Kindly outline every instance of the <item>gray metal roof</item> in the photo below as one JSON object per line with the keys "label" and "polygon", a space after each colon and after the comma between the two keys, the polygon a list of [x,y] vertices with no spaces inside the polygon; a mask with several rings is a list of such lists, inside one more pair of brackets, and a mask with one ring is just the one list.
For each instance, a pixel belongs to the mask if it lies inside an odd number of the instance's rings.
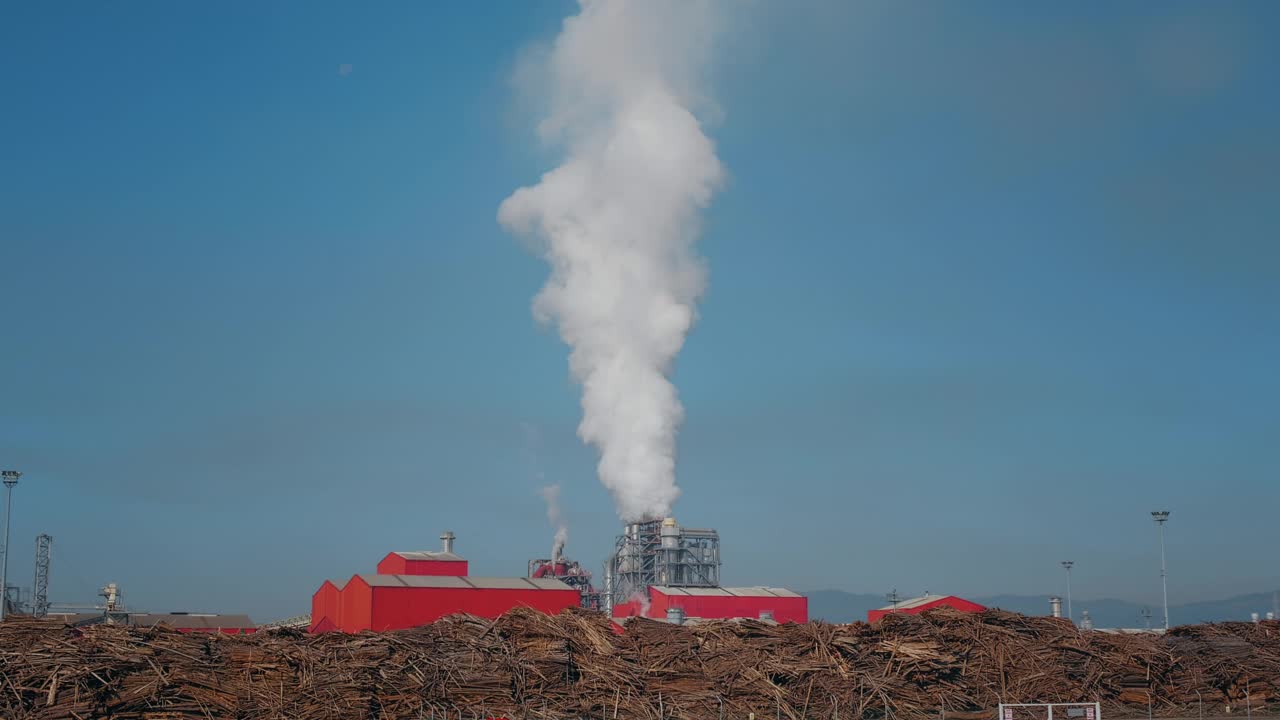
{"label": "gray metal roof", "polygon": [[527,581],[542,589],[560,590],[563,589],[574,589],[562,581],[552,578],[526,578]]}
{"label": "gray metal roof", "polygon": [[895,604],[888,605],[877,609],[888,611],[910,609],[943,599],[951,596],[934,595],[930,594],[901,601]]}
{"label": "gray metal roof", "polygon": [[570,586],[556,579],[544,578],[538,579],[499,577],[429,576],[407,575],[375,575],[364,574],[357,576],[371,587],[406,587],[429,588],[546,590],[573,590]]}
{"label": "gray metal roof", "polygon": [[[257,627],[247,615],[240,614],[228,615],[198,614],[127,613],[129,625],[149,627],[163,623],[175,629],[244,629]],[[70,623],[102,617],[102,613],[50,613],[49,617],[58,619]]]}
{"label": "gray metal roof", "polygon": [[371,587],[412,587],[465,589],[471,587],[462,578],[454,576],[383,575],[369,574],[360,574],[359,578]]}
{"label": "gray metal roof", "polygon": [[740,624],[746,622],[756,622],[768,625],[781,625],[776,620],[761,618],[714,618],[686,617],[683,623],[685,625],[691,625],[728,622]]}
{"label": "gray metal roof", "polygon": [[465,561],[465,559],[456,553],[439,551],[396,551],[391,554],[399,556],[407,560],[434,561]]}
{"label": "gray metal roof", "polygon": [[454,576],[426,576],[407,575],[389,577],[397,577],[404,586],[424,588],[469,588],[465,578]]}
{"label": "gray metal roof", "polygon": [[475,587],[481,589],[557,590],[572,590],[572,588],[561,581],[551,578],[532,579],[519,577],[515,578],[499,577],[464,577],[463,579]]}
{"label": "gray metal roof", "polygon": [[517,589],[526,590],[536,586],[528,579],[520,577],[466,577],[464,579],[475,587],[487,589]]}
{"label": "gray metal roof", "polygon": [[781,597],[798,598],[803,596],[795,592],[782,588],[762,587],[717,588],[699,587],[684,587],[652,586],[655,590],[667,595],[734,597]]}

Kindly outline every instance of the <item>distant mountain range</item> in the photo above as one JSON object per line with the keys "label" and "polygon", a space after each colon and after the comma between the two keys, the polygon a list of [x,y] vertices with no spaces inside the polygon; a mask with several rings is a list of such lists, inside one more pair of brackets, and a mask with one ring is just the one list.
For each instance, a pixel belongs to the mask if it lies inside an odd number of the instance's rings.
{"label": "distant mountain range", "polygon": [[[1247,621],[1254,612],[1262,616],[1274,610],[1277,599],[1276,592],[1260,592],[1220,600],[1169,606],[1171,625],[1227,621]],[[867,620],[867,611],[888,605],[883,595],[851,593],[837,590],[819,590],[808,592],[810,618],[839,623]],[[1116,599],[1077,600],[1073,601],[1073,612],[1078,622],[1086,609],[1096,628],[1143,628],[1146,622],[1142,614],[1144,607],[1149,609],[1151,627],[1162,625],[1162,610],[1159,605],[1149,606]],[[989,607],[1003,609],[1030,615],[1048,615],[1050,611],[1049,596],[998,595],[965,598]]]}

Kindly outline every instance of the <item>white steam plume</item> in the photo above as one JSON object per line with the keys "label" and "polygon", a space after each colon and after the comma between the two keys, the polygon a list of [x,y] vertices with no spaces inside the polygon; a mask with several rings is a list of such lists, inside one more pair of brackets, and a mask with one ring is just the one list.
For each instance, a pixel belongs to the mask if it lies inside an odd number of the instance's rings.
{"label": "white steam plume", "polygon": [[647,591],[636,590],[628,598],[628,602],[634,602],[638,604],[639,614],[646,617],[648,616],[651,608],[651,601]]}
{"label": "white steam plume", "polygon": [[533,303],[536,318],[557,324],[562,339],[571,347],[570,370],[583,387],[580,437],[599,448],[599,478],[612,493],[620,517],[626,522],[665,517],[680,493],[675,481],[675,437],[684,412],[668,374],[695,319],[695,304],[705,288],[705,272],[692,247],[698,233],[698,211],[708,204],[724,175],[713,146],[692,111],[704,55],[717,21],[710,0],[580,0],[581,13],[567,20],[549,53],[527,76],[542,77],[551,108],[539,129],[546,139],[563,144],[567,158],[535,186],[518,189],[500,206],[499,221],[508,229],[534,236],[553,273]]}
{"label": "white steam plume", "polygon": [[568,529],[560,510],[559,501],[560,487],[558,483],[544,487],[540,491],[547,505],[547,518],[551,525],[556,528],[552,552],[550,558],[552,562],[559,561],[568,539]]}

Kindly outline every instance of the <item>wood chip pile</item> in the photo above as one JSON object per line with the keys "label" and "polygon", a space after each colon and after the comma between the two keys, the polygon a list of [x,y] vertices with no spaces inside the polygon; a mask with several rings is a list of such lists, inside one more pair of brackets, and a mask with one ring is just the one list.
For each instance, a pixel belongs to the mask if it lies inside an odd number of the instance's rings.
{"label": "wood chip pile", "polygon": [[893,615],[877,625],[775,625],[752,621],[706,623],[680,627],[647,620],[631,620],[624,635],[615,635],[605,617],[575,610],[555,617],[519,610],[494,621],[459,615],[416,630],[354,635],[278,631],[246,636],[203,635],[114,626],[72,628],[16,618],[0,624],[0,716],[9,720],[232,718],[239,720],[405,718],[748,718],[921,718],[992,719],[998,702],[1102,702],[1105,714],[1146,715],[1149,698],[1156,716],[1196,716],[1202,698],[1205,715],[1264,713],[1280,687],[1280,621],[1178,627],[1165,636],[1080,632],[1065,620],[993,611],[972,615],[940,610],[917,616]]}

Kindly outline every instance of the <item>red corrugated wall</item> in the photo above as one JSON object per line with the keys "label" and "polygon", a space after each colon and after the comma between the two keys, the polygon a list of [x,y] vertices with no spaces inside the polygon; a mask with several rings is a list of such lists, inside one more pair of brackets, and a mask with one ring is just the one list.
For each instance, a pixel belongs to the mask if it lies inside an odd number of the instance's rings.
{"label": "red corrugated wall", "polygon": [[340,625],[340,590],[330,581],[326,580],[313,596],[312,604],[310,633],[323,632],[327,628],[334,628]]}
{"label": "red corrugated wall", "polygon": [[338,627],[344,632],[353,633],[369,629],[372,604],[372,588],[357,575],[350,580],[340,594]]}
{"label": "red corrugated wall", "polygon": [[671,607],[681,608],[688,617],[715,619],[742,618],[759,618],[762,612],[772,612],[773,619],[780,623],[788,622],[803,623],[808,622],[807,597],[712,596],[708,595],[687,596],[681,595],[666,595],[655,589],[651,594],[650,618],[665,619],[667,610]]}
{"label": "red corrugated wall", "polygon": [[630,601],[623,603],[617,603],[612,606],[612,617],[617,618],[635,617],[641,615],[641,604],[637,601]]}
{"label": "red corrugated wall", "polygon": [[453,561],[441,560],[407,560],[394,552],[387,555],[377,566],[377,574],[382,575],[454,576],[467,576],[469,571],[469,563],[464,560]]}
{"label": "red corrugated wall", "polygon": [[[808,622],[808,599],[803,597],[707,596],[668,595],[652,588],[650,594],[651,600],[649,610],[645,616],[654,619],[665,619],[669,607],[682,608],[687,617],[715,619],[746,618],[759,618],[761,612],[771,611],[776,622],[783,623],[787,622],[802,623]],[[626,617],[641,615],[641,605],[635,601],[614,605],[613,617]]]}
{"label": "red corrugated wall", "polygon": [[552,590],[378,587],[373,589],[369,624],[354,629],[356,622],[344,622],[343,629],[351,633],[362,629],[385,630],[409,628],[427,624],[447,615],[464,612],[482,617],[495,618],[516,607],[528,607],[552,615],[566,609],[580,606],[581,594],[575,589]]}
{"label": "red corrugated wall", "polygon": [[980,612],[987,610],[985,606],[954,596],[945,596],[934,601],[915,607],[896,610],[888,610],[880,609],[868,611],[868,622],[873,623],[887,615],[896,613],[907,614],[918,614],[928,610],[943,607],[947,607],[966,612]]}

